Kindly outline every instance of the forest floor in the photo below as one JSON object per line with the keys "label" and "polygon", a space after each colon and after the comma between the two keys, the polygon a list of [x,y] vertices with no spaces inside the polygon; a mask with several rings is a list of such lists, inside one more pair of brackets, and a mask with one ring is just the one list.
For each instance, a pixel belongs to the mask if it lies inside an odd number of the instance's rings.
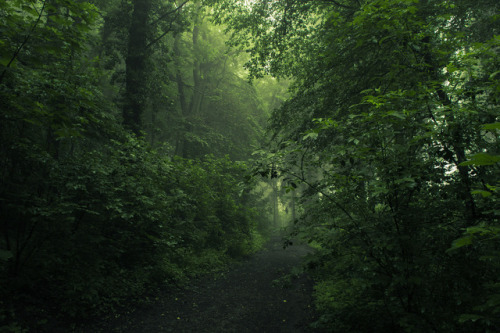
{"label": "forest floor", "polygon": [[158,295],[157,300],[150,304],[141,306],[129,314],[100,323],[98,327],[87,328],[83,332],[153,332],[256,332],[260,333],[271,332],[319,332],[308,325],[316,320],[312,300],[312,281],[301,269],[302,260],[312,249],[305,245],[292,245],[283,250],[283,242],[279,236],[274,236],[261,250],[234,266],[228,271],[215,277],[196,280],[188,289]]}

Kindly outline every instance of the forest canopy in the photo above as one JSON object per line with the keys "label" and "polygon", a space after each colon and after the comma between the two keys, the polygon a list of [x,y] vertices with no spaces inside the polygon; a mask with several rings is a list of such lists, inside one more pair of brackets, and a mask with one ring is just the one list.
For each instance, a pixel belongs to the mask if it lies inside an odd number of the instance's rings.
{"label": "forest canopy", "polygon": [[51,325],[65,325],[87,317],[113,312],[131,298],[139,298],[149,289],[188,284],[190,278],[204,275],[256,250],[286,209],[293,223],[288,236],[305,240],[317,250],[307,265],[315,281],[315,305],[321,316],[313,327],[331,332],[494,332],[500,330],[500,198],[500,21],[498,0],[268,0],[258,1],[214,0],[93,0],[11,0],[0,3],[0,330],[15,332],[28,328],[50,331]]}

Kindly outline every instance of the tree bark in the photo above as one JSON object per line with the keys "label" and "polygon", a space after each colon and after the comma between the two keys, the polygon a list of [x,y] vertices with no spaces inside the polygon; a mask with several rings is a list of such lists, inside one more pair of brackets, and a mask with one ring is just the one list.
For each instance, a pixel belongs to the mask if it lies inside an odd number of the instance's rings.
{"label": "tree bark", "polygon": [[142,114],[144,113],[146,101],[146,68],[148,56],[147,46],[148,38],[148,20],[151,7],[151,0],[133,0],[134,9],[131,24],[129,30],[129,35],[128,48],[126,60],[126,86],[123,109],[123,122],[125,127],[137,135],[139,135],[142,128]]}

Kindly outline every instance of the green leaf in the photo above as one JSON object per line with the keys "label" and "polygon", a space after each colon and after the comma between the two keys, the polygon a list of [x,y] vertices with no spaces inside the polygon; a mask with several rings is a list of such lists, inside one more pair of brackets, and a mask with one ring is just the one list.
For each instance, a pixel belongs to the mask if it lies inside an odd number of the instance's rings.
{"label": "green leaf", "polygon": [[467,161],[460,163],[461,166],[474,165],[493,165],[499,162],[500,162],[500,155],[492,155],[485,153],[478,153],[474,155],[473,155],[471,159]]}
{"label": "green leaf", "polygon": [[492,193],[488,191],[482,190],[475,190],[470,192],[473,194],[479,194],[483,196],[481,197],[488,197],[492,195]]}
{"label": "green leaf", "polygon": [[472,237],[470,236],[467,236],[460,238],[453,241],[452,246],[449,250],[452,250],[457,249],[461,247],[471,245],[472,243]]}
{"label": "green leaf", "polygon": [[306,134],[303,138],[303,140],[312,139],[314,140],[315,139],[318,137],[318,133],[314,132],[310,132]]}
{"label": "green leaf", "polygon": [[475,322],[476,321],[484,318],[483,316],[472,314],[463,314],[465,315],[461,315],[459,319],[459,322],[462,323],[469,321]]}
{"label": "green leaf", "polygon": [[5,67],[9,64],[10,60],[9,58],[4,57],[0,57],[0,65]]}
{"label": "green leaf", "polygon": [[500,129],[500,122],[496,122],[498,123],[494,123],[486,124],[482,125],[482,128],[485,130],[493,130]]}
{"label": "green leaf", "polygon": [[455,64],[451,63],[446,66],[446,69],[448,73],[452,73],[458,70],[457,66]]}
{"label": "green leaf", "polygon": [[497,235],[499,232],[499,228],[488,226],[475,226],[467,228],[467,233],[470,234],[480,234],[481,236],[490,235]]}
{"label": "green leaf", "polygon": [[0,261],[6,261],[13,257],[13,255],[11,251],[4,250],[0,250]]}
{"label": "green leaf", "polygon": [[489,78],[491,79],[489,80],[493,80],[499,73],[500,75],[500,71],[495,71],[497,72],[492,73]]}
{"label": "green leaf", "polygon": [[396,111],[391,111],[387,112],[388,115],[401,119],[406,119],[406,116],[403,114]]}

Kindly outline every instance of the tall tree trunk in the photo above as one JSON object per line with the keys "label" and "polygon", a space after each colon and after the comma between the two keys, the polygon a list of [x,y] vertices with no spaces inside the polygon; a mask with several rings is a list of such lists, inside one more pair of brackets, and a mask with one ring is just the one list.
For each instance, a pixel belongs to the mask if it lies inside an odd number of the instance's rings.
{"label": "tall tree trunk", "polygon": [[148,56],[147,46],[148,36],[148,19],[151,8],[151,0],[133,0],[134,12],[133,10],[132,19],[129,31],[129,35],[128,48],[126,60],[126,89],[124,98],[123,115],[124,126],[134,133],[138,135],[142,128],[142,123],[141,118],[145,108],[146,100],[146,67]]}
{"label": "tall tree trunk", "polygon": [[[176,70],[176,80],[180,107],[179,114],[179,119],[184,119],[188,112],[187,101],[186,103],[185,85],[182,76],[181,70],[182,64],[180,60],[182,56],[180,48],[180,43],[182,36],[181,32],[175,36],[174,45],[175,64]],[[182,156],[184,155],[184,144],[185,142],[184,137],[186,130],[183,123],[177,134],[176,139],[175,155]]]}
{"label": "tall tree trunk", "polygon": [[201,74],[201,64],[196,56],[198,49],[199,31],[200,33],[199,23],[200,25],[199,18],[197,18],[194,25],[193,30],[192,42],[193,44],[193,50],[195,54],[192,73],[193,73],[193,86],[194,84],[193,92],[193,96],[190,105],[190,114],[195,115],[199,113],[201,106],[202,96],[204,95],[204,91],[203,82]]}
{"label": "tall tree trunk", "polygon": [[202,108],[204,93],[206,87],[202,75],[202,65],[196,56],[200,31],[200,26],[202,19],[199,15],[202,7],[198,4],[197,10],[198,14],[195,20],[192,35],[192,44],[195,55],[192,67],[193,91],[189,103],[186,94],[185,86],[180,69],[182,65],[179,60],[182,56],[179,44],[180,42],[180,35],[177,36],[174,42],[174,50],[176,58],[176,65],[177,69],[176,76],[181,113],[184,123],[181,129],[182,133],[178,137],[176,145],[176,155],[188,158],[193,157],[197,154],[196,147],[192,142],[188,140],[186,134],[196,132],[196,128],[193,127],[191,121],[195,116],[199,115]]}

